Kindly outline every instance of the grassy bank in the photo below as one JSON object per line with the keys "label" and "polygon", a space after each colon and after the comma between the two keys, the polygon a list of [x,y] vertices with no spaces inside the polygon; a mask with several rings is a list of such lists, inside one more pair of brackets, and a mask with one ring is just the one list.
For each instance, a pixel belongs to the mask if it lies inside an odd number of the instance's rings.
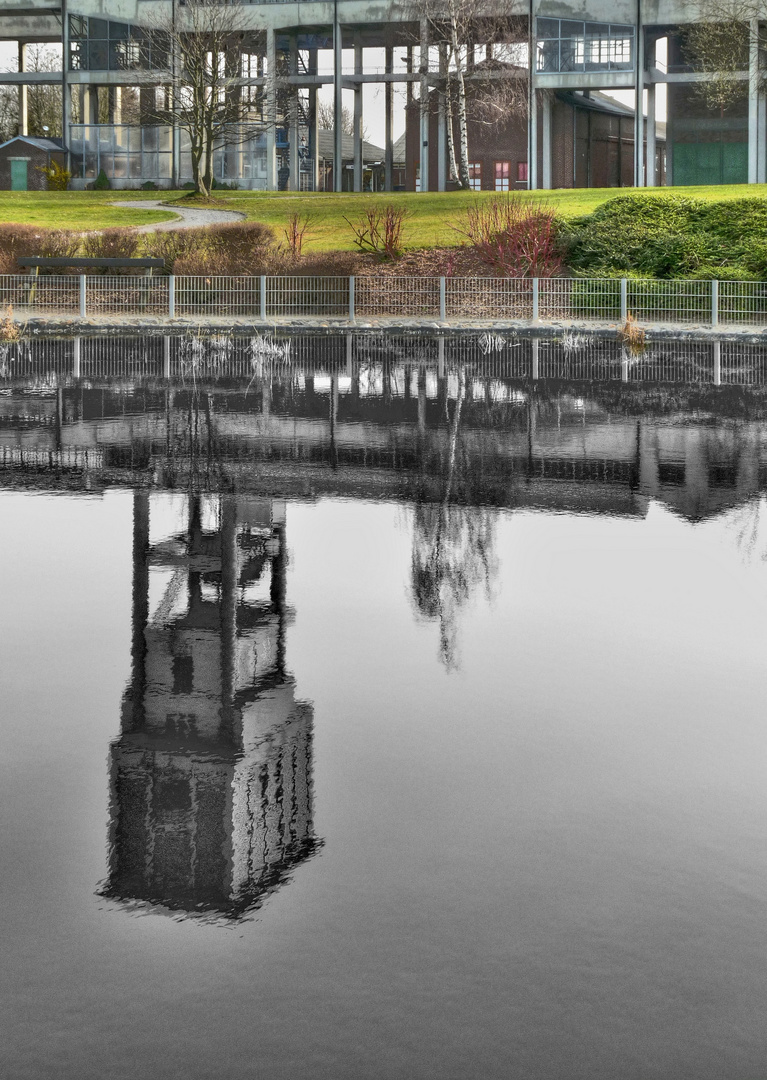
{"label": "grassy bank", "polygon": [[[411,248],[456,246],[462,240],[452,227],[459,219],[462,211],[478,199],[493,199],[493,193],[452,192],[440,194],[395,193],[391,194],[270,193],[237,191],[216,192],[210,205],[240,211],[251,221],[260,221],[272,226],[279,238],[290,214],[298,208],[312,217],[308,253],[353,249],[352,233],[343,217],[355,218],[370,203],[392,203],[405,206],[409,213],[404,246]],[[2,191],[0,195],[0,221],[81,230],[154,223],[169,219],[170,213],[161,211],[120,208],[109,205],[116,200],[140,201],[160,198],[171,207],[176,202],[201,206],[182,192],[14,192]],[[524,197],[545,201],[559,215],[568,219],[588,214],[603,203],[632,189],[570,189],[530,194]],[[730,185],[726,186],[659,189],[647,193],[662,199],[669,195],[688,196],[712,202],[747,197],[767,198],[767,185]]]}

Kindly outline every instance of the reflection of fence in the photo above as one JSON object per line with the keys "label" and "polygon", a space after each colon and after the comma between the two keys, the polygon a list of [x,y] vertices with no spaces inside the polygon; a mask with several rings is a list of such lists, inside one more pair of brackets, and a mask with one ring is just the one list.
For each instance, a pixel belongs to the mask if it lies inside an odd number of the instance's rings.
{"label": "reflection of fence", "polygon": [[84,381],[111,379],[133,384],[160,382],[194,388],[204,384],[230,384],[233,392],[255,393],[261,382],[277,379],[304,386],[308,395],[339,394],[390,398],[438,395],[443,382],[447,396],[454,396],[460,370],[479,388],[483,380],[491,380],[480,393],[492,401],[500,391],[492,380],[548,380],[767,386],[767,346],[750,342],[670,337],[650,342],[643,351],[632,356],[614,337],[573,331],[557,332],[535,337],[510,330],[429,336],[425,333],[355,332],[350,329],[328,334],[252,333],[246,337],[223,333],[164,336],[122,334],[105,337],[37,337],[0,345],[0,386],[25,385],[47,392],[74,379]]}
{"label": "reflection of fence", "polygon": [[629,314],[642,323],[707,326],[763,326],[767,324],[767,282],[639,279],[406,277],[383,274],[356,277],[254,276],[137,277],[97,275],[0,275],[0,308],[10,304],[20,314],[98,315],[237,316],[264,320],[274,318],[399,318],[524,320],[546,322],[567,320],[611,324],[622,323]]}

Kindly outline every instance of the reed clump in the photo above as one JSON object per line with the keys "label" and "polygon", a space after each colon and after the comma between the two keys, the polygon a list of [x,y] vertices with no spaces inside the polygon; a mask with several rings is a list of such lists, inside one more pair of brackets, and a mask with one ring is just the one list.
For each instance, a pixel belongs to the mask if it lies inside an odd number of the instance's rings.
{"label": "reed clump", "polygon": [[625,322],[618,332],[618,337],[624,346],[633,355],[640,355],[646,350],[646,334],[644,329],[638,324],[636,318],[628,311]]}
{"label": "reed clump", "polygon": [[13,312],[12,307],[9,303],[5,316],[0,322],[0,341],[5,342],[13,342],[18,340],[21,336],[21,326],[13,318]]}

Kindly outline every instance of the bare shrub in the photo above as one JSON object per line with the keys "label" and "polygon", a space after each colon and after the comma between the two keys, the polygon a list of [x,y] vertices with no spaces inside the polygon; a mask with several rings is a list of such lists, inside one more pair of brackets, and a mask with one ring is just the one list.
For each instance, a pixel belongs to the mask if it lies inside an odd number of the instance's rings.
{"label": "bare shrub", "polygon": [[211,225],[202,230],[202,243],[221,265],[226,264],[229,268],[226,273],[237,275],[253,273],[253,264],[262,261],[267,251],[273,246],[275,237],[270,227],[259,222],[236,222],[220,225]]}
{"label": "bare shrub", "polygon": [[42,237],[40,247],[40,254],[45,257],[54,258],[66,258],[76,256],[81,246],[82,238],[77,232],[63,229],[50,229],[45,231]]}
{"label": "bare shrub", "polygon": [[300,270],[302,275],[316,277],[338,277],[351,276],[359,273],[361,257],[351,252],[335,251],[337,252],[318,253],[302,258]]}
{"label": "bare shrub", "polygon": [[[97,233],[87,233],[83,241],[83,251],[87,258],[131,258],[136,257],[140,241],[140,235],[134,229],[124,228],[110,228]],[[120,269],[104,268],[103,272],[111,274],[119,273]]]}
{"label": "bare shrub", "polygon": [[79,245],[79,238],[77,234],[66,230],[49,230],[30,225],[0,224],[0,273],[19,273],[17,261],[18,257],[68,257],[74,255]]}
{"label": "bare shrub", "polygon": [[311,217],[298,211],[294,211],[289,216],[287,225],[283,230],[290,253],[293,258],[301,257],[304,244],[309,242],[306,234],[311,228],[313,221]]}
{"label": "bare shrub", "polygon": [[346,217],[344,219],[353,231],[355,244],[361,251],[375,254],[382,258],[394,259],[401,255],[404,226],[408,213],[406,207],[398,207],[392,204],[383,206],[375,205],[368,207],[360,217],[353,221]]}
{"label": "bare shrub", "polygon": [[142,250],[147,257],[164,259],[166,272],[174,272],[175,263],[186,256],[200,244],[199,234],[202,229],[182,229],[180,230],[171,230],[145,234],[143,238]]}
{"label": "bare shrub", "polygon": [[454,229],[467,240],[481,261],[501,277],[551,277],[562,272],[562,254],[558,237],[559,223],[554,210],[544,203],[532,202],[510,195],[505,198],[482,202],[478,201],[466,210],[462,221]]}

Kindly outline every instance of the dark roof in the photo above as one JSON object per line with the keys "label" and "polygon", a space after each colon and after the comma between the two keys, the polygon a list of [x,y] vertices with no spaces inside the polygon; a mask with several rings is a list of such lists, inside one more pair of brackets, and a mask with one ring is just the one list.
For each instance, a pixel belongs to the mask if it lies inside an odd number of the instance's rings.
{"label": "dark roof", "polygon": [[36,147],[47,152],[60,151],[64,149],[62,139],[55,137],[43,137],[18,135],[0,145],[1,150],[17,142],[23,142]]}
{"label": "dark roof", "polygon": [[[334,131],[320,129],[317,134],[319,155],[321,158],[332,159],[334,155]],[[363,139],[362,148],[364,162],[383,162],[385,154],[384,149]],[[342,134],[342,151],[343,159],[350,162],[354,160],[354,140],[352,135]]]}
{"label": "dark roof", "polygon": [[[581,109],[630,118],[634,118],[634,108],[600,91],[591,90],[586,98],[582,92],[570,90],[559,90],[555,92],[558,99],[570,105]],[[656,122],[656,141],[665,141],[666,133],[666,125],[662,122]]]}

